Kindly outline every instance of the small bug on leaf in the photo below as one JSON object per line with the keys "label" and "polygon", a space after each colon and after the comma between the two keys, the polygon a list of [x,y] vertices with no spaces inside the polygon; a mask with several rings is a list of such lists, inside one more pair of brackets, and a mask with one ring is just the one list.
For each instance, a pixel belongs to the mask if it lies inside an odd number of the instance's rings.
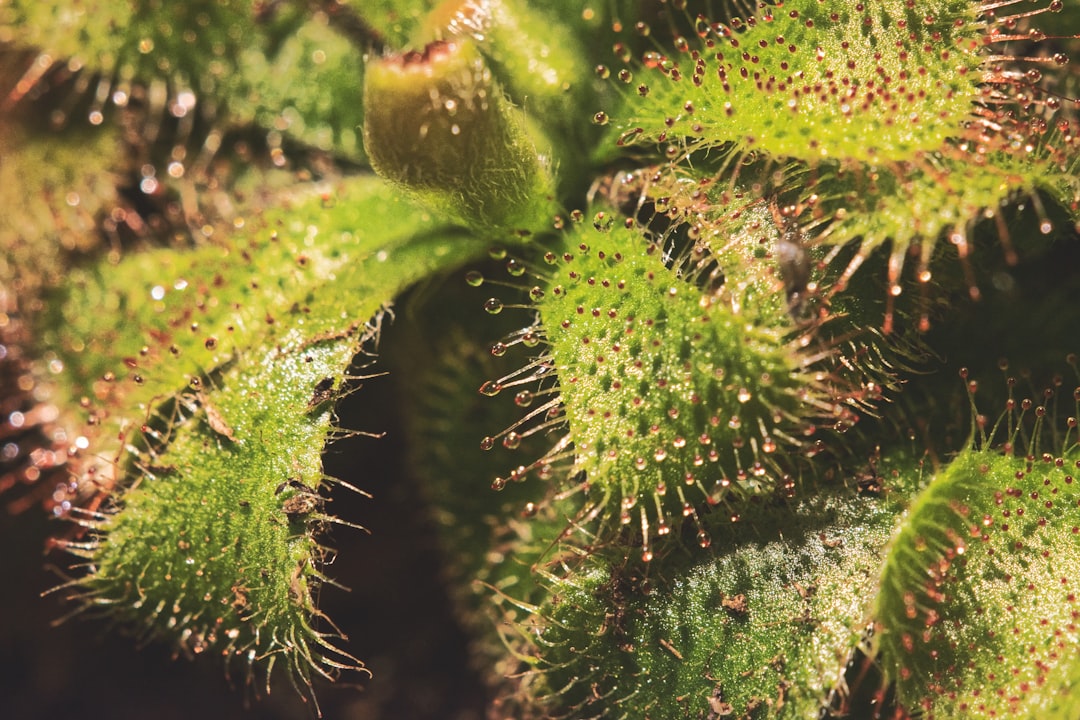
{"label": "small bug on leaf", "polygon": [[316,490],[306,485],[296,478],[291,478],[278,485],[275,491],[275,495],[279,495],[288,488],[296,489],[297,493],[285,499],[282,505],[282,510],[291,522],[309,514],[322,506],[326,499],[319,495]]}

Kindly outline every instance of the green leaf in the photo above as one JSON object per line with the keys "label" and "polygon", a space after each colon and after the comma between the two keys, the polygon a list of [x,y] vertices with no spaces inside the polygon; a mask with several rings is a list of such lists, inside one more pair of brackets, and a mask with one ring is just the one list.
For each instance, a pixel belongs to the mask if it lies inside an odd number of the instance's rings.
{"label": "green leaf", "polygon": [[[899,699],[911,708],[921,708],[931,717],[1068,718],[1066,699],[1076,680],[1077,600],[1075,581],[1080,573],[1080,494],[1073,479],[1079,465],[1075,445],[1061,456],[1034,453],[1025,458],[988,450],[967,450],[950,463],[916,500],[889,550],[876,603],[876,616],[882,628],[880,640],[881,663],[897,684]],[[1054,705],[1062,709],[1062,714],[1049,714]]]}
{"label": "green leaf", "polygon": [[[383,309],[407,284],[476,256],[481,246],[440,226],[373,177],[345,181],[335,192],[302,195],[250,222],[222,245],[190,251],[163,250],[133,255],[116,266],[105,265],[75,280],[50,340],[63,351],[72,394],[94,392],[83,486],[108,492],[109,500],[97,509],[75,508],[72,516],[91,530],[90,539],[66,545],[87,559],[87,573],[72,584],[79,608],[111,613],[147,636],[164,636],[190,654],[213,649],[271,669],[278,657],[308,687],[312,671],[327,675],[356,664],[334,639],[333,626],[318,613],[313,597],[329,552],[318,539],[334,518],[326,511],[320,453],[333,431],[332,401],[347,385],[346,370],[356,353],[377,340]],[[109,311],[86,313],[88,306]]]}
{"label": "green leaf", "polygon": [[840,678],[839,673],[866,623],[867,602],[875,590],[876,572],[895,519],[896,501],[917,485],[918,463],[899,458],[880,464],[881,471],[899,470],[904,481],[893,485],[894,500],[858,497],[848,492],[827,491],[792,506],[759,506],[734,524],[719,513],[712,515],[713,545],[705,551],[675,553],[646,567],[626,562],[603,546],[579,558],[567,556],[547,574],[549,600],[531,616],[524,616],[517,651],[532,658],[535,669],[525,672],[520,691],[536,699],[548,717],[666,718],[743,716],[797,718],[815,716]]}

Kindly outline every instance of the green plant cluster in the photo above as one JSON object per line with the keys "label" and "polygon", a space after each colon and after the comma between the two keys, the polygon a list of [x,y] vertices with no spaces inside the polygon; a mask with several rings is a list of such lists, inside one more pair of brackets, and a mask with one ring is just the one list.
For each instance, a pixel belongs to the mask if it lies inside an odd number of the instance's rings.
{"label": "green plant cluster", "polygon": [[1075,718],[1079,675],[1076,585],[1080,580],[1080,372],[1075,355],[1080,323],[1080,77],[1076,69],[1080,13],[1063,0],[838,0],[588,2],[503,0],[339,2],[10,2],[0,5],[0,351],[5,410],[0,489],[67,521],[53,543],[75,561],[61,592],[77,614],[106,616],[185,655],[216,654],[268,688],[280,672],[315,704],[315,682],[364,672],[364,637],[345,638],[317,602],[336,553],[363,553],[364,542],[328,530],[358,524],[332,512],[331,488],[366,491],[324,473],[323,454],[336,439],[384,430],[342,427],[334,408],[369,375],[389,371],[404,424],[404,471],[417,480],[438,532],[456,610],[496,716],[590,718]]}

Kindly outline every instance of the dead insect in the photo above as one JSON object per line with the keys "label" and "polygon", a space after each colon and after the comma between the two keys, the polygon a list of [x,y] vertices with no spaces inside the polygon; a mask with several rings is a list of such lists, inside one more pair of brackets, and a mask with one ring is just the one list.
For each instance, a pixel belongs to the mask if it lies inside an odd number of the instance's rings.
{"label": "dead insect", "polygon": [[672,186],[671,178],[666,177],[659,166],[647,166],[631,170],[616,170],[596,180],[589,191],[588,200],[590,206],[596,198],[602,199],[620,214],[632,220],[652,239],[664,237],[672,227],[673,222],[666,212],[659,210],[657,204],[664,192],[654,192],[658,189],[668,188]]}
{"label": "dead insect", "polygon": [[333,399],[335,395],[334,390],[334,377],[327,376],[317,382],[313,390],[312,395],[306,407],[309,411],[315,409],[324,403]]}
{"label": "dead insect", "polygon": [[602,176],[592,184],[588,196],[588,201],[591,206],[597,195],[610,203],[618,212],[639,222],[647,225],[654,210],[653,203],[649,196],[649,192],[653,177],[658,175],[659,169],[657,165],[633,170],[617,170]]}
{"label": "dead insect", "polygon": [[294,478],[290,478],[278,485],[275,491],[275,495],[279,495],[287,489],[294,489],[296,493],[286,498],[282,504],[282,510],[290,521],[295,521],[309,514],[322,506],[326,500],[314,489]]}
{"label": "dead insect", "polygon": [[721,601],[722,606],[731,616],[740,617],[747,615],[749,611],[749,604],[745,595],[740,593],[733,596],[722,596]]}
{"label": "dead insect", "polygon": [[797,220],[798,208],[794,206],[780,208],[775,198],[771,198],[767,204],[779,231],[776,247],[776,258],[784,284],[791,315],[797,318],[802,315],[803,308],[810,291],[811,258],[805,247],[802,231]]}
{"label": "dead insect", "polygon": [[858,492],[862,494],[876,496],[881,494],[884,489],[884,482],[878,472],[877,465],[880,450],[876,449],[874,453],[868,459],[868,469],[859,473],[857,477],[857,482]]}
{"label": "dead insect", "polygon": [[196,394],[196,398],[198,402],[204,409],[206,413],[207,423],[213,431],[231,441],[236,442],[236,437],[232,428],[227,422],[217,408],[210,402],[209,397],[206,393],[200,390]]}

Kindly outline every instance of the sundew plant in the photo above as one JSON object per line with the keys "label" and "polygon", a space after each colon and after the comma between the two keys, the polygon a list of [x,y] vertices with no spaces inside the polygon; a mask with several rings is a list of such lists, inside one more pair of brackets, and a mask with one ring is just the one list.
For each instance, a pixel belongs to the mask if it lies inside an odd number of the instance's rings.
{"label": "sundew plant", "polygon": [[[389,568],[407,594],[434,585],[458,646],[455,662],[479,689],[465,707],[430,710],[436,717],[565,718],[1033,718],[1080,718],[1080,207],[1080,5],[1074,0],[364,0],[156,2],[0,0],[0,491],[12,528],[6,554],[53,568],[32,590],[60,621],[52,636],[97,623],[171,673],[170,653],[221,672],[256,714],[283,696],[303,699],[299,716],[368,717],[353,696],[429,693],[434,678],[382,672],[365,639],[389,628],[399,638],[377,656],[406,653],[420,620],[333,598],[384,580],[336,569],[378,548],[356,506],[428,529],[427,566],[403,561]],[[46,548],[18,534],[42,515],[50,518]],[[96,663],[92,644],[75,664]]]}

